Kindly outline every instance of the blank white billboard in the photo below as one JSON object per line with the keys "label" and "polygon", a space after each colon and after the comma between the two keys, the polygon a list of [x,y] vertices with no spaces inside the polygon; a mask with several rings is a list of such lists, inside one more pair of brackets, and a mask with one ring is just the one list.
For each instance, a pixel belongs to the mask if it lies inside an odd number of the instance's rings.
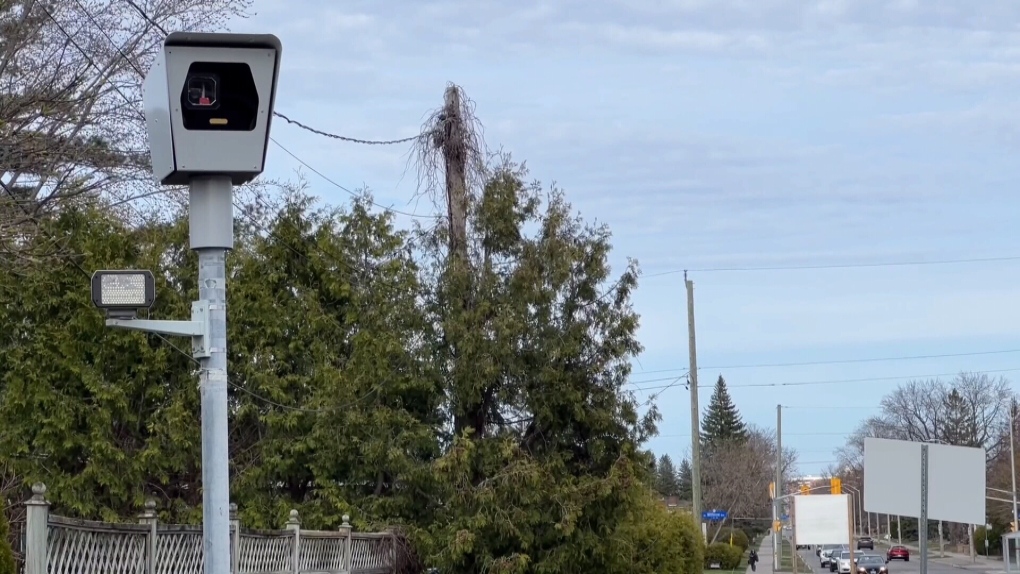
{"label": "blank white billboard", "polygon": [[[962,447],[928,443],[928,519],[967,524],[984,524],[986,520],[986,454],[983,448]],[[919,518],[921,503],[921,442],[866,438],[864,445],[864,511]]]}
{"label": "blank white billboard", "polygon": [[796,544],[801,545],[850,544],[849,500],[848,495],[798,495],[793,497],[794,503],[794,524]]}

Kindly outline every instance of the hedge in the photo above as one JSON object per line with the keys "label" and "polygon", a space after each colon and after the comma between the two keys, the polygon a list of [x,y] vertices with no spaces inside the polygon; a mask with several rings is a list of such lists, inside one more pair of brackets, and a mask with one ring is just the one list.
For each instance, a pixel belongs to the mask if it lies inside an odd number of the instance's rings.
{"label": "hedge", "polygon": [[717,542],[710,545],[706,548],[704,564],[705,569],[709,569],[713,563],[718,564],[722,570],[733,570],[739,567],[743,557],[744,551],[741,547],[735,544],[731,546],[728,542]]}

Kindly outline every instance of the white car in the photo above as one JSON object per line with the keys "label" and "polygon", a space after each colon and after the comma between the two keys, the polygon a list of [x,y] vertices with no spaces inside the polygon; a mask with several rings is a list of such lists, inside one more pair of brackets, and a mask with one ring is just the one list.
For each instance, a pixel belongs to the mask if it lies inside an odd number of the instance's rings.
{"label": "white car", "polygon": [[848,551],[842,551],[839,557],[838,564],[838,574],[851,574],[853,570],[851,566],[851,553]]}

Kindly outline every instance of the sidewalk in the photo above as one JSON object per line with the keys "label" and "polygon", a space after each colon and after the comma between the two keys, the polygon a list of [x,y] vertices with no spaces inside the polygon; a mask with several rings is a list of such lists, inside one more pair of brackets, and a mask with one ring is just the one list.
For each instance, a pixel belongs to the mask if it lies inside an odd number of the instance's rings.
{"label": "sidewalk", "polygon": [[[773,574],[773,565],[774,555],[772,545],[772,536],[765,536],[762,541],[758,551],[759,561],[756,566],[756,571],[752,574]],[[753,573],[749,565],[746,570],[747,574]]]}

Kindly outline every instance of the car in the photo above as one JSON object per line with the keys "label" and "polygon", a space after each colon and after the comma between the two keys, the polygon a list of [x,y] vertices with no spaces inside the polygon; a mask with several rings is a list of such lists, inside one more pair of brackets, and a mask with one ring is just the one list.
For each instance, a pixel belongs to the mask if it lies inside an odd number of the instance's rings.
{"label": "car", "polygon": [[857,539],[857,549],[860,550],[866,549],[870,550],[874,550],[874,540],[870,537],[865,536]]}
{"label": "car", "polygon": [[880,555],[863,555],[856,560],[857,574],[888,574],[888,570],[886,565],[886,561]]}
{"label": "car", "polygon": [[834,560],[830,563],[830,571],[840,574],[852,574],[851,561],[851,551],[847,550],[843,550],[839,552],[838,558],[836,558],[836,553],[833,553]]}
{"label": "car", "polygon": [[840,545],[828,544],[820,547],[819,555],[820,561],[820,567],[825,568],[830,567],[833,552],[837,553],[846,548],[844,545]]}
{"label": "car", "polygon": [[891,561],[895,559],[899,560],[910,561],[910,556],[909,549],[901,545],[895,545],[890,548],[886,554],[887,561]]}

